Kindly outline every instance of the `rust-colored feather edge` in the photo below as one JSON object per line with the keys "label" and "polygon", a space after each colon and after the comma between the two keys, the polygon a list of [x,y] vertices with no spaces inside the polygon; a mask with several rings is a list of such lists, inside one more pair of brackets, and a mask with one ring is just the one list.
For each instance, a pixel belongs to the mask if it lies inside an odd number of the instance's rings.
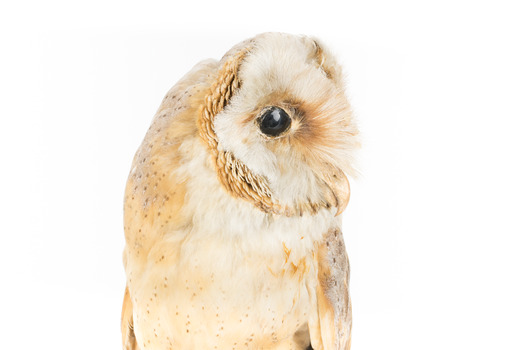
{"label": "rust-colored feather edge", "polygon": [[207,144],[214,158],[217,172],[222,185],[235,196],[250,201],[258,208],[267,213],[291,215],[290,211],[278,204],[272,197],[272,193],[264,177],[253,174],[245,164],[239,161],[229,152],[219,150],[218,139],[213,126],[213,118],[224,109],[229,100],[240,85],[237,72],[242,61],[251,48],[247,47],[232,55],[223,65],[218,73],[218,77],[211,87],[202,107],[200,122],[200,135]]}

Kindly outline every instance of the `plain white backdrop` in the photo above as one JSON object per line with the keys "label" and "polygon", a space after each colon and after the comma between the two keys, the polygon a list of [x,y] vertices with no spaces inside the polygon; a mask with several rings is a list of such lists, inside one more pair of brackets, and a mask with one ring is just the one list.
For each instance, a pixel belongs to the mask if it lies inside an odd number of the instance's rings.
{"label": "plain white backdrop", "polygon": [[122,204],[124,187],[131,161],[165,92],[194,64],[207,57],[219,58],[234,44],[260,32],[279,31],[317,36],[335,52],[347,73],[348,93],[364,137],[359,166],[362,176],[352,182],[352,199],[344,215],[344,233],[352,267],[351,292],[354,308],[353,349],[525,349],[525,26],[523,1],[316,1],[289,2],[268,0],[259,2],[237,1],[90,1],[1,2],[0,9],[0,195],[0,348],[7,349],[120,349],[120,309],[125,280],[121,259],[123,245]]}

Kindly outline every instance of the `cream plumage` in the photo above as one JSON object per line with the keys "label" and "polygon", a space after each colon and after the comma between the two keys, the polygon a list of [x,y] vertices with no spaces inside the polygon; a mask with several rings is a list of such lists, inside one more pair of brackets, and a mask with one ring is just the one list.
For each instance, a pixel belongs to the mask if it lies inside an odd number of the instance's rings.
{"label": "cream plumage", "polygon": [[305,349],[346,349],[350,347],[351,307],[348,292],[349,267],[342,236],[340,215],[349,199],[349,186],[344,172],[352,173],[352,151],[358,146],[357,132],[345,94],[340,70],[332,55],[312,38],[267,32],[235,46],[219,62],[210,60],[199,63],[170,90],[164,99],[134,159],[125,194],[125,225],[126,245],[124,256],[127,284],[122,314],[123,346],[127,349]]}

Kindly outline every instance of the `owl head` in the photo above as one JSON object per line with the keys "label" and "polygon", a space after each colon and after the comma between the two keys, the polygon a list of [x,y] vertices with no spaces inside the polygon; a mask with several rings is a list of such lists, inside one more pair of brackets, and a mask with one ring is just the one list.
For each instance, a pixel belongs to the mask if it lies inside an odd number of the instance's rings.
{"label": "owl head", "polygon": [[354,173],[352,152],[359,146],[357,138],[358,133],[345,92],[341,69],[332,56],[319,41],[308,37],[277,33],[264,33],[235,46],[222,59],[202,107],[199,125],[200,135],[211,151],[214,165],[222,185],[233,195],[249,201],[265,212],[290,216],[315,213],[324,208],[331,209],[336,216],[343,211],[348,202],[350,190],[346,174]]}

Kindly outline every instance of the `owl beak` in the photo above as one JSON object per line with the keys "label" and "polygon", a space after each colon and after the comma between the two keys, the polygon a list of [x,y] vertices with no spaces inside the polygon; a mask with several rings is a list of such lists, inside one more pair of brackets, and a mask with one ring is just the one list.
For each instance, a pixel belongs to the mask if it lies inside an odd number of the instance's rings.
{"label": "owl beak", "polygon": [[343,171],[338,169],[336,170],[324,175],[324,180],[330,189],[332,193],[335,200],[335,205],[338,209],[336,215],[337,216],[343,212],[347,206],[350,198],[350,187],[349,182],[346,176]]}

